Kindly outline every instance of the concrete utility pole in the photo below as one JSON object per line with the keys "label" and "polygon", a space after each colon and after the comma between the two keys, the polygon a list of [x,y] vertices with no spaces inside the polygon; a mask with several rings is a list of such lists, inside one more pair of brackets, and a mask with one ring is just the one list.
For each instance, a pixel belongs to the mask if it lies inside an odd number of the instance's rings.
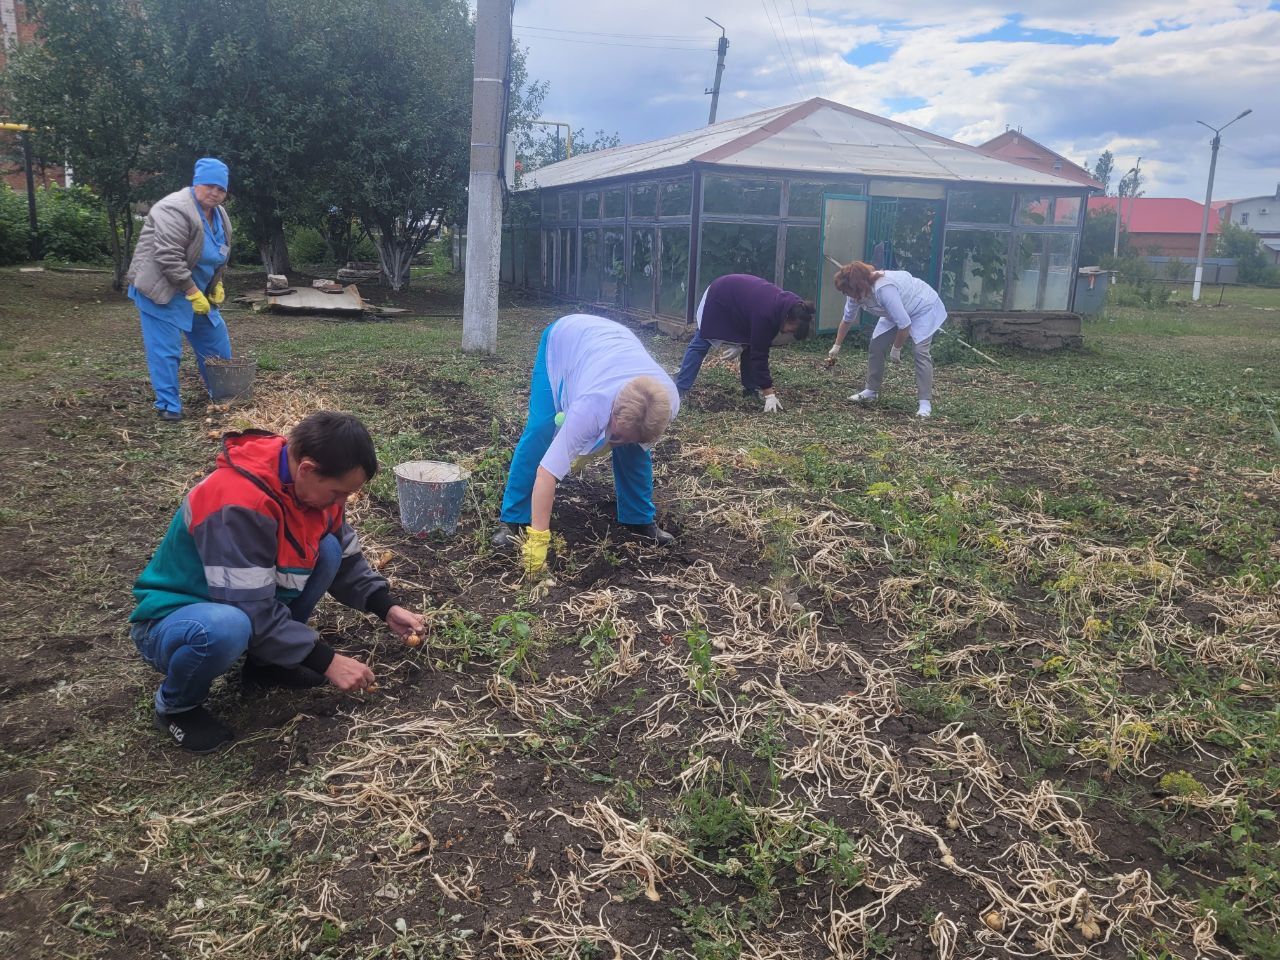
{"label": "concrete utility pole", "polygon": [[1251,108],[1243,111],[1221,128],[1215,128],[1201,121],[1195,121],[1214,131],[1215,135],[1211,142],[1211,162],[1208,179],[1196,265],[1193,284],[1192,301],[1200,300],[1204,258],[1217,155],[1220,145],[1220,133],[1233,123],[1252,112]]}
{"label": "concrete utility pole", "polygon": [[[1140,167],[1141,157],[1138,157],[1134,167],[1129,170],[1121,179],[1117,191],[1117,201],[1115,231],[1113,243],[1113,258],[1118,257],[1118,248],[1123,211],[1124,185],[1125,181],[1132,175],[1133,179],[1130,191],[1135,199],[1138,186],[1138,178]],[[1132,218],[1133,206],[1133,200],[1131,200],[1130,214]]]}
{"label": "concrete utility pole", "polygon": [[710,94],[712,98],[709,114],[708,125],[713,124],[716,120],[717,109],[726,54],[729,44],[723,26],[709,17],[704,18],[721,29],[721,36],[718,42],[716,71],[713,89],[704,90],[704,94]]}
{"label": "concrete utility pole", "polygon": [[477,0],[473,80],[473,102],[463,314],[463,348],[464,352],[497,354],[498,288],[501,250],[502,176],[501,156],[506,116],[506,82],[509,70],[512,23],[512,0]]}

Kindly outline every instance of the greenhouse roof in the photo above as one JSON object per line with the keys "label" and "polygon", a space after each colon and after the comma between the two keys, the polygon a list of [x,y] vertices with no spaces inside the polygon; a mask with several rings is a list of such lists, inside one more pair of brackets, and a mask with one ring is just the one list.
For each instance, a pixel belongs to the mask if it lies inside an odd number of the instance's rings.
{"label": "greenhouse roof", "polygon": [[657,140],[580,155],[525,174],[527,187],[556,187],[664,170],[695,162],[747,169],[785,170],[803,174],[856,175],[1000,185],[1080,189],[1079,183],[984,154],[977,148],[821,98],[770,109]]}

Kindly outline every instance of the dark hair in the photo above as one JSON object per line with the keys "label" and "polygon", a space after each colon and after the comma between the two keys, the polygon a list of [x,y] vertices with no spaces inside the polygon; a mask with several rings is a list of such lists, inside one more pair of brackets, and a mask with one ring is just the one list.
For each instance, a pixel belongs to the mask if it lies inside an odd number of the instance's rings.
{"label": "dark hair", "polygon": [[811,330],[811,323],[816,313],[814,302],[809,300],[804,300],[792,306],[787,315],[787,321],[794,322],[796,326],[793,335],[794,340],[803,341],[809,337]]}
{"label": "dark hair", "polygon": [[378,468],[377,457],[370,434],[362,422],[352,415],[333,411],[322,411],[309,415],[294,427],[287,439],[292,453],[299,461],[306,456],[317,463],[321,476],[328,478],[343,476],[358,467],[364,471],[367,480],[374,478]]}

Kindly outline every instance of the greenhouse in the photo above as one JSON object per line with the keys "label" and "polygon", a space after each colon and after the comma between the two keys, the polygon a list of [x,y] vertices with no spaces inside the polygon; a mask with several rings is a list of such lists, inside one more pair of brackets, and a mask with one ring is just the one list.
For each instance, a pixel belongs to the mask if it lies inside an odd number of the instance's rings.
{"label": "greenhouse", "polygon": [[531,172],[507,209],[501,270],[502,281],[630,313],[674,328],[690,322],[700,295],[714,278],[730,273],[754,273],[819,303],[819,330],[834,330],[844,303],[831,284],[836,262],[873,258],[926,279],[939,290],[951,312],[1059,312],[1071,309],[1087,186],[987,155],[976,148],[819,98],[718,123],[681,135],[579,156]]}

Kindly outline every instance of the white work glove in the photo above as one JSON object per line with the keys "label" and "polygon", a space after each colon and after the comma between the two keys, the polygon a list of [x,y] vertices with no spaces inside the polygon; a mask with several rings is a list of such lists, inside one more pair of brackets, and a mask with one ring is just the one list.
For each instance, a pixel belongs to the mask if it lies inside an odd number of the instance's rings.
{"label": "white work glove", "polygon": [[782,409],[782,405],[779,398],[776,394],[769,394],[764,397],[764,412],[769,413],[775,412]]}
{"label": "white work glove", "polygon": [[717,354],[717,359],[722,362],[730,362],[737,359],[743,351],[744,347],[740,344],[723,344]]}
{"label": "white work glove", "polygon": [[900,362],[902,359],[902,347],[895,346],[891,348],[889,357],[892,362]]}
{"label": "white work glove", "polygon": [[826,366],[830,367],[834,365],[841,350],[841,344],[837,342],[830,349],[827,354]]}

